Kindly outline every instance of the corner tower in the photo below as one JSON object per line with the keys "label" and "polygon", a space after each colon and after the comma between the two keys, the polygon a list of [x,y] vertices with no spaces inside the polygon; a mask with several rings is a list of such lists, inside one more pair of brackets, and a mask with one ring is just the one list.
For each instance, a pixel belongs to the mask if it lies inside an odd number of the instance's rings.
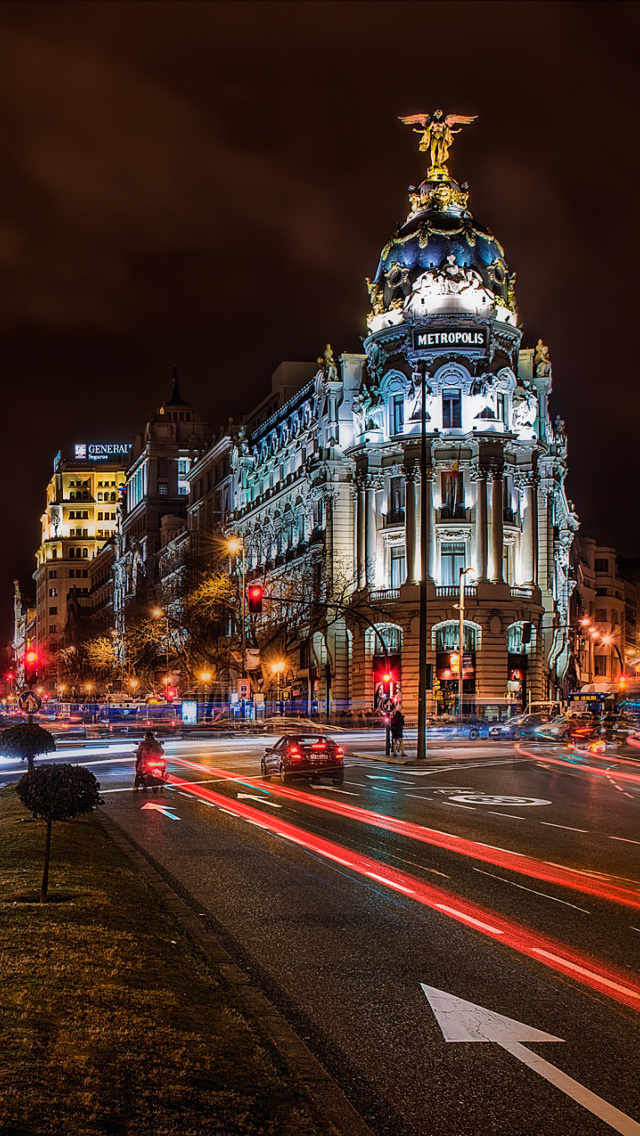
{"label": "corner tower", "polygon": [[[390,647],[402,651],[402,702],[412,711],[418,664],[417,619],[418,582],[424,569],[428,582],[429,661],[433,668],[432,710],[453,710],[457,691],[457,656],[462,646],[465,704],[517,704],[559,696],[568,664],[569,548],[578,522],[565,496],[566,440],[563,423],[551,424],[547,407],[552,378],[548,349],[539,341],[536,350],[522,349],[515,295],[515,282],[498,239],[471,215],[467,185],[454,181],[446,165],[454,134],[474,119],[439,112],[402,119],[420,136],[419,150],[429,154],[429,165],[421,185],[409,189],[409,213],[382,250],[375,276],[367,282],[371,306],[366,340],[367,378],[353,404],[355,445],[349,451],[357,469],[356,572],[359,589],[368,589],[372,603],[384,605]],[[419,486],[422,373],[426,378],[426,424],[429,472],[426,485]],[[467,588],[464,644],[459,644],[457,601],[461,569],[473,569],[474,583]],[[420,565],[420,491],[427,493],[428,564]],[[374,667],[364,658],[365,700],[375,691]]]}

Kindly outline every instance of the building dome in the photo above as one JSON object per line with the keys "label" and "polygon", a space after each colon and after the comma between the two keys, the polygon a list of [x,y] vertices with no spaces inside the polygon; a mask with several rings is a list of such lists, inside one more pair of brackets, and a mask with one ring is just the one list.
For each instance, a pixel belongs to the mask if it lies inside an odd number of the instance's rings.
{"label": "building dome", "polygon": [[409,315],[410,321],[442,313],[470,313],[490,316],[515,325],[517,321],[514,291],[514,276],[510,275],[501,244],[486,227],[476,221],[467,207],[467,186],[460,186],[445,172],[428,177],[417,189],[409,188],[411,207],[408,217],[383,248],[374,280],[367,282],[373,310],[368,319],[369,331],[374,332],[401,322]]}

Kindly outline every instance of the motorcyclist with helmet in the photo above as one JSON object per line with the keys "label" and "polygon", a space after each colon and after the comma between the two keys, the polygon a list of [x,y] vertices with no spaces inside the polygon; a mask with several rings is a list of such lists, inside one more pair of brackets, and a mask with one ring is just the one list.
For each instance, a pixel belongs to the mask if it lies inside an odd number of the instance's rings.
{"label": "motorcyclist with helmet", "polygon": [[152,730],[148,730],[136,750],[134,790],[137,790],[141,786],[146,788],[145,775],[144,771],[146,762],[150,759],[162,757],[164,753],[162,745],[156,738]]}

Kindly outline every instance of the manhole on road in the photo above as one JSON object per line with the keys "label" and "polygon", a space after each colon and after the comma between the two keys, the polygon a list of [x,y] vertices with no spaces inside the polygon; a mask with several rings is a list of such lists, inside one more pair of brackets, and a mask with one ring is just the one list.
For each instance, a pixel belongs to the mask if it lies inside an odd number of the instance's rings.
{"label": "manhole on road", "polygon": [[464,793],[450,796],[450,800],[462,803],[485,805],[532,806],[541,806],[553,804],[550,800],[517,796],[497,795],[478,793]]}

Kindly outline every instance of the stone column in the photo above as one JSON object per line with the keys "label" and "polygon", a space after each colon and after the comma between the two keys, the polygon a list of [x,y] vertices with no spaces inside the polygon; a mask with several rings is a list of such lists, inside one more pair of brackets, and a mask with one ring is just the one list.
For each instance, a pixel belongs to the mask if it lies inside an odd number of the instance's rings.
{"label": "stone column", "polygon": [[417,528],[416,473],[415,465],[404,469],[405,485],[405,558],[406,568],[405,585],[415,585],[418,581],[417,565],[418,557]]}
{"label": "stone column", "polygon": [[485,582],[487,578],[488,564],[488,533],[487,510],[487,481],[485,469],[479,469],[476,482],[476,545],[477,563],[476,567],[479,582]]}
{"label": "stone column", "polygon": [[365,544],[366,566],[366,582],[369,587],[374,587],[376,570],[377,546],[376,499],[376,493],[377,481],[369,474],[365,488],[366,501],[365,510]]}
{"label": "stone column", "polygon": [[524,483],[524,524],[523,539],[524,543],[523,558],[524,579],[526,584],[537,585],[538,579],[538,520],[537,481],[534,475],[530,475]]}
{"label": "stone column", "polygon": [[492,482],[491,501],[491,529],[492,561],[492,573],[491,582],[495,584],[504,583],[503,574],[503,471],[501,466],[492,468],[491,473]]}
{"label": "stone column", "polygon": [[357,478],[356,523],[356,549],[357,583],[358,588],[364,588],[366,584],[366,556],[365,535],[366,519],[364,475],[359,474]]}

